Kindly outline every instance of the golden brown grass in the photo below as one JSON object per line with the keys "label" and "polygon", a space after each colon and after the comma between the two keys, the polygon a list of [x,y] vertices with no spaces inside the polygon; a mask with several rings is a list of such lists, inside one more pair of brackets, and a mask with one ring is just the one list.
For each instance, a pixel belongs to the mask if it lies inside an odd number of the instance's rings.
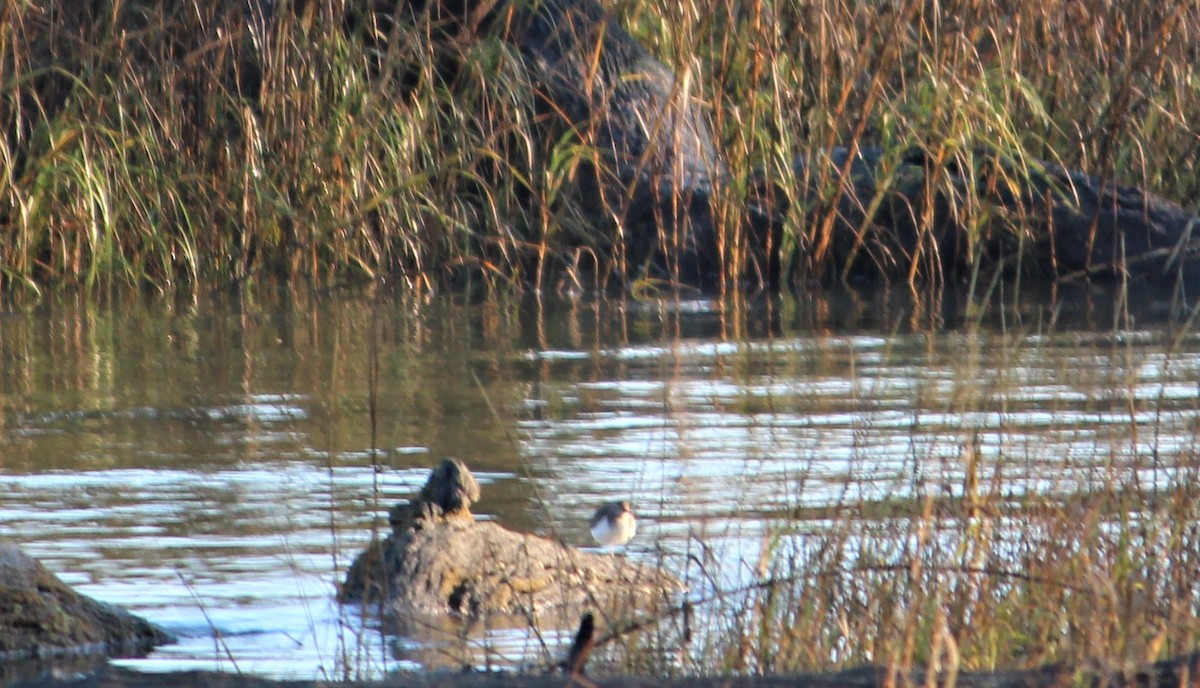
{"label": "golden brown grass", "polygon": [[[619,248],[589,232],[569,196],[577,162],[591,155],[570,141],[541,142],[527,79],[515,49],[493,40],[446,40],[428,14],[391,23],[362,0],[279,2],[273,19],[254,12],[254,2],[11,0],[0,9],[0,172],[0,292],[13,296],[69,287],[97,291],[128,285],[166,291],[182,285],[206,289],[261,281],[304,280],[320,285],[386,277],[417,290],[440,285],[553,286],[569,264],[599,260],[602,283]],[[1065,0],[849,2],[845,0],[625,1],[611,7],[649,48],[706,98],[733,178],[717,209],[730,261],[745,251],[740,201],[758,170],[792,185],[791,158],[837,145],[880,145],[897,152],[917,147],[936,160],[968,159],[973,145],[982,142],[1019,158],[1029,154],[1156,191],[1184,203],[1200,195],[1200,182],[1191,172],[1200,156],[1200,73],[1200,7],[1184,2]],[[785,233],[806,268],[825,273],[831,219],[791,210]],[[968,199],[963,210],[967,227],[986,223],[987,208]]]}

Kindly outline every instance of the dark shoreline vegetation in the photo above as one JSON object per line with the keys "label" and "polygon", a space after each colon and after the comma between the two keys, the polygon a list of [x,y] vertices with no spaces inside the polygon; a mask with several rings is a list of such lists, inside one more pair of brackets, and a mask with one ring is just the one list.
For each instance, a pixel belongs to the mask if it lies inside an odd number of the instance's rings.
{"label": "dark shoreline vegetation", "polygon": [[[9,298],[62,289],[221,287],[249,282],[301,280],[321,286],[382,278],[416,291],[440,287],[637,290],[677,279],[696,259],[694,248],[666,237],[638,237],[618,219],[597,231],[595,167],[607,133],[547,127],[545,84],[530,78],[522,53],[509,41],[489,39],[504,30],[503,4],[415,4],[360,0],[182,3],[50,1],[6,4],[0,24],[0,52],[8,74],[0,107],[0,159],[6,180],[0,195],[0,291]],[[886,279],[987,281],[990,266],[1023,273],[1027,237],[1018,223],[993,222],[1007,210],[953,183],[944,169],[982,175],[992,156],[1022,171],[1040,160],[1183,202],[1200,197],[1196,122],[1200,121],[1200,8],[1188,3],[1055,1],[850,3],[716,0],[712,5],[653,1],[612,4],[612,15],[676,75],[671,86],[711,120],[722,170],[685,170],[723,179],[704,202],[712,232],[714,284],[763,286],[773,268],[761,256],[763,242],[781,242],[782,275],[792,287],[844,278],[859,249],[835,250],[834,211],[771,203],[772,188],[806,188],[794,159],[819,160],[837,146],[862,146],[890,184],[904,184],[905,161],[924,161],[918,184],[931,201],[910,209],[915,241]],[[935,211],[939,189],[954,191],[953,219],[965,231],[960,257],[937,256]],[[746,198],[775,225],[769,238],[748,217]],[[838,207],[839,191],[817,185],[818,206]],[[525,39],[544,40],[537,25],[522,28]],[[653,250],[664,269],[646,269]],[[556,113],[577,124],[580,113]]]}

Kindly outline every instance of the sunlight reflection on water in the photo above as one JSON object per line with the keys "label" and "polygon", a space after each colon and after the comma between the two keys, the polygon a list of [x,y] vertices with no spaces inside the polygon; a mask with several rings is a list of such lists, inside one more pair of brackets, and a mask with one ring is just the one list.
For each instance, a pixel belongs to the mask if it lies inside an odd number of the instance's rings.
{"label": "sunlight reflection on water", "polygon": [[[569,640],[569,629],[549,629],[539,641],[523,630],[499,627],[463,641],[387,637],[333,600],[335,582],[395,502],[413,497],[438,457],[455,454],[475,468],[485,493],[477,511],[510,527],[554,534],[578,546],[591,546],[585,521],[600,500],[633,499],[642,523],[629,556],[670,566],[694,582],[693,595],[713,592],[688,562],[701,546],[724,563],[717,583],[734,587],[752,579],[771,538],[829,527],[824,514],[797,522],[796,513],[927,495],[962,496],[968,450],[980,456],[979,482],[1002,479],[1006,495],[1076,491],[1116,480],[1166,486],[1197,451],[1200,341],[1147,330],[1015,334],[989,331],[857,332],[801,327],[735,341],[705,329],[716,313],[713,302],[695,300],[670,306],[639,305],[620,316],[644,318],[637,338],[599,318],[594,331],[568,323],[533,342],[526,328],[480,306],[413,319],[399,306],[381,344],[377,426],[372,427],[366,380],[370,302],[313,304],[315,326],[300,318],[281,336],[274,321],[204,315],[184,350],[142,333],[189,326],[155,310],[84,315],[82,320],[112,318],[147,350],[107,353],[111,370],[90,369],[94,346],[48,354],[58,326],[30,316],[24,339],[0,342],[27,371],[4,373],[4,460],[0,465],[0,530],[85,593],[127,607],[180,635],[181,643],[121,664],[145,670],[216,668],[291,678],[324,678],[457,661],[504,666],[545,660],[542,642],[556,650]],[[679,337],[663,324],[673,317],[701,317],[703,336]],[[154,375],[143,374],[148,359],[163,364]]]}

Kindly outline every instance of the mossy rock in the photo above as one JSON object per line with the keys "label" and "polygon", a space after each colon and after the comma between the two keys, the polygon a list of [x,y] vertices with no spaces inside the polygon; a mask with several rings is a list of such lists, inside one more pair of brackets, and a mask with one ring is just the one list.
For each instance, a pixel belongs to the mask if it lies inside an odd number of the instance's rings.
{"label": "mossy rock", "polygon": [[0,660],[39,658],[78,653],[116,655],[144,654],[154,647],[173,641],[171,636],[160,628],[117,607],[96,601],[74,591],[40,563],[12,544],[0,543]]}

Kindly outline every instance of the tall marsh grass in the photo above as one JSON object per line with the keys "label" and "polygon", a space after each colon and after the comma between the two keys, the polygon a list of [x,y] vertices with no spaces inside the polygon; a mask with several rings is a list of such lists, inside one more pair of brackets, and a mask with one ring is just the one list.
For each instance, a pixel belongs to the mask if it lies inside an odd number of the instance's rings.
{"label": "tall marsh grass", "polygon": [[[1128,667],[1195,652],[1200,637],[1200,514],[1196,395],[1190,392],[1196,335],[1135,328],[1125,315],[1109,335],[1027,322],[1002,335],[989,326],[926,334],[924,344],[900,343],[909,323],[896,321],[888,344],[860,370],[816,344],[811,365],[801,355],[780,357],[788,371],[741,361],[747,372],[721,372],[722,381],[743,375],[753,387],[765,367],[779,394],[745,392],[741,417],[771,437],[761,456],[740,445],[725,460],[741,464],[749,486],[774,480],[756,476],[755,460],[768,475],[785,463],[792,475],[769,490],[774,509],[740,492],[737,478],[714,501],[688,504],[714,521],[692,521],[685,571],[693,592],[689,629],[680,614],[662,621],[677,634],[662,645],[631,643],[611,661],[623,670],[717,674],[816,671],[873,664],[901,671],[930,666],[950,686],[956,671],[1029,668],[1050,664]],[[708,408],[695,396],[664,413],[682,451],[664,456],[665,461],[702,461],[688,453],[691,432],[708,461],[725,451],[707,427],[689,426],[690,415]],[[809,450],[792,435],[792,421],[837,439],[853,426],[855,446],[829,441]],[[860,399],[822,401],[821,382],[852,379]],[[726,518],[754,521],[747,534],[722,532]],[[915,376],[893,387],[888,377],[906,366]],[[746,537],[758,540],[758,549],[721,544]]]}
{"label": "tall marsh grass", "polygon": [[[183,285],[205,289],[263,281],[305,280],[320,285],[384,278],[421,290],[447,285],[548,288],[579,280],[579,264],[596,266],[597,284],[606,284],[622,254],[617,241],[591,232],[569,193],[580,163],[594,154],[571,140],[545,141],[518,50],[495,39],[446,30],[434,12],[410,11],[409,4],[348,0],[182,2],[10,0],[0,12],[0,293],[21,296],[70,287],[99,292],[125,285],[164,291]],[[1200,157],[1200,6],[1184,2],[1061,0],[847,2],[843,0],[619,0],[609,7],[708,106],[732,177],[726,196],[716,207],[731,262],[746,250],[740,201],[759,171],[794,186],[791,158],[837,145],[880,145],[897,152],[920,147],[933,160],[968,159],[978,142],[1018,157],[1032,155],[1157,192],[1188,205],[1200,196],[1200,181],[1192,172]],[[830,220],[793,209],[786,220],[785,241],[812,267],[827,261]],[[965,204],[966,226],[986,223],[987,208]]]}
{"label": "tall marsh grass", "polygon": [[[682,671],[708,673],[771,673],[824,670],[874,664],[903,671],[929,666],[945,678],[960,670],[994,670],[1097,661],[1117,666],[1132,666],[1193,652],[1197,644],[1195,578],[1198,572],[1196,512],[1191,489],[1179,484],[1154,495],[1126,493],[1116,485],[1060,499],[1034,495],[1015,502],[1002,494],[1002,480],[957,499],[930,498],[923,502],[891,505],[863,504],[861,513],[818,518],[806,513],[767,536],[757,582],[743,595],[730,594],[713,601],[704,613],[714,626],[695,631],[703,639],[690,650]],[[707,575],[718,576],[724,564],[713,561]],[[643,663],[648,659],[635,653],[630,663]]]}

